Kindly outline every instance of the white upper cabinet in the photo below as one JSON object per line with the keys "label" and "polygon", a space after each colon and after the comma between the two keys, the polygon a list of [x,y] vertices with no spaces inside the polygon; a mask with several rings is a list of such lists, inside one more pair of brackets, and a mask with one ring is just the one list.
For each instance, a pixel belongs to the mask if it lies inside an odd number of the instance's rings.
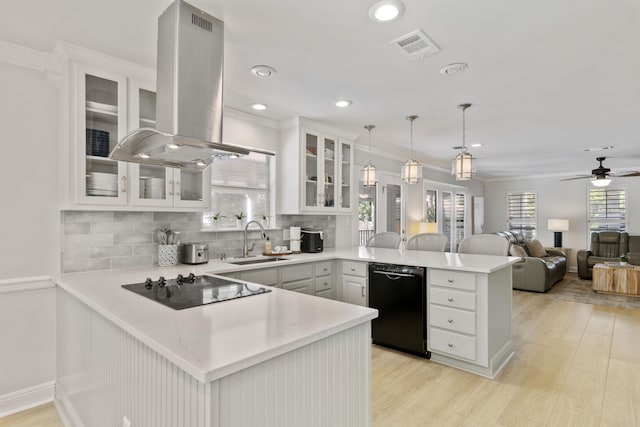
{"label": "white upper cabinet", "polygon": [[62,115],[65,132],[63,140],[68,152],[68,160],[63,159],[63,166],[67,173],[66,184],[65,208],[103,209],[107,206],[114,209],[143,210],[198,210],[209,205],[210,191],[210,173],[208,168],[203,171],[184,170],[111,160],[108,155],[127,132],[141,127],[156,128],[155,114],[156,100],[154,77],[155,73],[151,70],[94,52],[71,46],[64,46],[69,49],[67,88],[65,99],[69,113]]}
{"label": "white upper cabinet", "polygon": [[279,161],[280,167],[278,171],[279,185],[278,197],[279,201],[279,213],[352,213],[353,150],[352,138],[338,136],[338,132],[313,131],[310,127],[294,126],[283,131],[282,148]]}

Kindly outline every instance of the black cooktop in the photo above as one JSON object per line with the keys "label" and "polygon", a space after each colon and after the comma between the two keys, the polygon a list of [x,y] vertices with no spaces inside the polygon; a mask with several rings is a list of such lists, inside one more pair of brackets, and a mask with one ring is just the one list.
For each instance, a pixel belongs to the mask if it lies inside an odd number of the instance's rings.
{"label": "black cooktop", "polygon": [[161,276],[157,281],[147,278],[145,282],[132,284],[122,285],[122,287],[143,296],[169,307],[178,310],[203,305],[225,301],[270,292],[271,290],[261,286],[227,280],[227,279],[209,276],[197,276],[190,274],[186,277],[180,274],[175,279],[166,279]]}

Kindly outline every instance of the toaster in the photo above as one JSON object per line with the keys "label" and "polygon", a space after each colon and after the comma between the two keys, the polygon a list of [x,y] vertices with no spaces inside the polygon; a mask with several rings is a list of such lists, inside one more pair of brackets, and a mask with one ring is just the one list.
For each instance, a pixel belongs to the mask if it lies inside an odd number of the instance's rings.
{"label": "toaster", "polygon": [[209,262],[208,245],[205,243],[190,243],[182,245],[181,262],[185,264],[203,264]]}
{"label": "toaster", "polygon": [[304,253],[317,253],[323,251],[323,231],[319,230],[309,229],[302,229],[301,234],[300,251]]}

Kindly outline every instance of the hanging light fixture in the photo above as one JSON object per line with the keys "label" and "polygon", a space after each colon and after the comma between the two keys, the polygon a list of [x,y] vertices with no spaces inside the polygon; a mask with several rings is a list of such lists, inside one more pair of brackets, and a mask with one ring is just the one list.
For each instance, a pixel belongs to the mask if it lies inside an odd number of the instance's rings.
{"label": "hanging light fixture", "polygon": [[460,148],[460,152],[453,161],[452,174],[454,174],[457,181],[471,180],[474,172],[473,169],[473,157],[466,149],[465,120],[465,110],[472,105],[468,103],[457,105],[458,108],[462,110],[462,146],[455,148]]}
{"label": "hanging light fixture", "polygon": [[422,178],[422,168],[419,162],[413,159],[413,121],[419,116],[415,115],[407,116],[406,115],[406,119],[410,121],[410,127],[411,131],[410,135],[411,149],[411,154],[410,158],[402,167],[401,172],[401,176],[403,181],[409,184],[414,184],[419,182]]}
{"label": "hanging light fixture", "polygon": [[376,167],[372,164],[370,159],[371,153],[371,130],[375,128],[375,125],[365,125],[364,128],[368,130],[369,134],[369,160],[367,165],[363,167],[362,172],[362,180],[363,186],[368,187],[374,187],[377,181],[376,176]]}

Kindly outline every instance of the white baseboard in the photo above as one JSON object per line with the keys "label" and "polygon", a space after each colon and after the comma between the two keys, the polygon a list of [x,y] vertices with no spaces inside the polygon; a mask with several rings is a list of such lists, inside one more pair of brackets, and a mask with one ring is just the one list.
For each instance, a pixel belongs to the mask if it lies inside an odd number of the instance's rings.
{"label": "white baseboard", "polygon": [[53,401],[55,386],[55,381],[50,381],[41,384],[23,389],[0,396],[0,417],[2,417],[41,405]]}

